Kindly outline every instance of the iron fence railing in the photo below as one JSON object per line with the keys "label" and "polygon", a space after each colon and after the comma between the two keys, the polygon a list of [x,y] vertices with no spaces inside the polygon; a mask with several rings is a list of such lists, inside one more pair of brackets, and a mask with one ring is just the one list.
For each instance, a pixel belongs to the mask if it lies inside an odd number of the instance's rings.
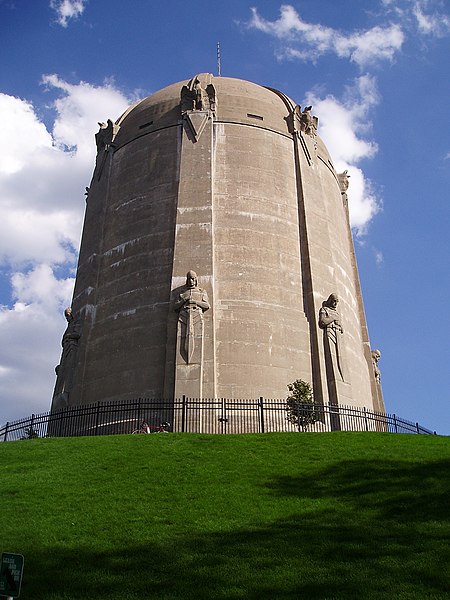
{"label": "iron fence railing", "polygon": [[[379,431],[401,433],[430,434],[437,433],[392,414],[372,412],[364,408],[332,405],[298,405],[299,416],[305,417],[313,410],[315,421],[303,429],[287,420],[286,401],[260,398],[253,400],[215,399],[193,399],[185,397],[171,401],[141,399],[118,402],[106,402],[65,408],[55,412],[47,412],[8,423],[0,428],[0,442],[37,437],[58,437],[133,433],[145,421],[152,428],[165,421],[170,423],[170,431],[176,432],[222,434],[309,431],[318,432],[342,430],[347,431]],[[302,418],[301,423],[311,420]]]}

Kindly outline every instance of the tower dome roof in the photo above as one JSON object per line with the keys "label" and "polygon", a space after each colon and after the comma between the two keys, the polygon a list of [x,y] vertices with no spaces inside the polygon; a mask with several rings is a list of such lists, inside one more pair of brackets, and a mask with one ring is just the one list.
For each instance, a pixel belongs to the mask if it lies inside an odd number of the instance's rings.
{"label": "tower dome roof", "polygon": [[204,90],[208,86],[212,86],[217,100],[215,109],[216,121],[233,122],[261,127],[289,135],[287,116],[295,108],[295,103],[282,93],[245,80],[226,77],[216,77],[207,73],[202,73],[191,79],[172,84],[139,101],[130,107],[117,121],[120,129],[115,141],[117,146],[121,146],[135,138],[150,132],[179,124],[181,117],[181,91],[184,86],[188,86],[197,79]]}
{"label": "tower dome roof", "polygon": [[[131,105],[119,118],[115,123],[120,127],[115,140],[115,146],[120,147],[144,135],[181,124],[182,106],[181,96],[183,87],[191,86],[197,79],[203,90],[212,85],[215,97],[215,122],[234,123],[242,125],[254,126],[276,132],[290,137],[292,134],[288,123],[297,104],[279,90],[262,86],[249,81],[228,77],[216,77],[208,73],[201,73],[191,79],[174,83]],[[327,164],[334,170],[329,152],[319,136],[315,136],[317,150]]]}

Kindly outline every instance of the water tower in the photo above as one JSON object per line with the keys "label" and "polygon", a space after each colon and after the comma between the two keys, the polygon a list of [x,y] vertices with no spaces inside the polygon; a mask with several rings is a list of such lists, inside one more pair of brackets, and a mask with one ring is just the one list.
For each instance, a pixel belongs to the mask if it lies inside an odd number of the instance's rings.
{"label": "water tower", "polygon": [[193,398],[285,398],[288,384],[298,378],[312,383],[316,402],[384,410],[377,368],[371,353],[349,221],[347,202],[348,175],[337,173],[327,149],[317,133],[317,120],[310,107],[302,108],[281,92],[238,79],[202,74],[167,87],[131,106],[117,121],[102,124],[96,138],[98,153],[89,191],[74,294],[53,401],[53,408],[142,397],[172,399],[184,395]]}

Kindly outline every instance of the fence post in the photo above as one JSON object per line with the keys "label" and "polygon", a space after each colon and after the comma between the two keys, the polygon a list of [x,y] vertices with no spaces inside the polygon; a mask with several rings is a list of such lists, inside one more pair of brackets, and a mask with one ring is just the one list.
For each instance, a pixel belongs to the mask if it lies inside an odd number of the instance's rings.
{"label": "fence post", "polygon": [[221,434],[226,434],[227,432],[227,413],[226,409],[227,409],[225,397],[220,399],[221,405],[221,415],[219,419],[220,425],[220,430]]}
{"label": "fence post", "polygon": [[184,433],[185,431],[186,411],[186,397],[183,393],[182,400],[182,413],[181,432]]}
{"label": "fence post", "polygon": [[259,400],[260,419],[260,423],[261,433],[265,433],[264,414],[263,397],[260,397]]}
{"label": "fence post", "polygon": [[394,425],[394,429],[395,433],[398,433],[397,422],[396,416],[394,412],[393,417]]}
{"label": "fence post", "polygon": [[4,440],[5,442],[7,441],[7,437],[8,433],[9,422],[7,422],[5,426]]}
{"label": "fence post", "polygon": [[95,431],[95,436],[99,435],[98,434],[99,419],[100,407],[100,401],[98,401],[97,404],[96,416]]}
{"label": "fence post", "polygon": [[59,417],[59,428],[58,437],[62,437],[62,429],[63,415],[65,408],[61,409],[60,408]]}
{"label": "fence post", "polygon": [[419,424],[420,423],[416,422],[416,426],[417,434],[420,434],[420,429]]}
{"label": "fence post", "polygon": [[368,425],[367,414],[367,410],[365,406],[363,409],[364,414],[364,418],[366,431],[368,431]]}
{"label": "fence post", "polygon": [[137,419],[137,426],[140,427],[140,421],[141,403],[141,399],[139,396],[138,401]]}

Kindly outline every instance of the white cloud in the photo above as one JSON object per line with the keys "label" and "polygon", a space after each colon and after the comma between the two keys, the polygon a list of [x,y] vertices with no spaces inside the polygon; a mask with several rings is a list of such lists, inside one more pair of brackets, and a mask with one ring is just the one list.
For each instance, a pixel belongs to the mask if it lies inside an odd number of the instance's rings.
{"label": "white cloud", "polygon": [[364,234],[370,221],[381,208],[381,201],[373,190],[373,185],[364,175],[362,169],[357,165],[361,160],[372,158],[378,150],[376,143],[360,136],[369,132],[368,114],[371,108],[379,102],[375,79],[367,75],[357,78],[354,86],[348,87],[345,92],[343,100],[339,100],[331,95],[322,98],[316,93],[312,91],[307,94],[306,103],[313,105],[314,114],[319,116],[319,132],[332,156],[337,172],[349,171],[350,183],[348,191],[350,219],[352,226],[358,235]]}
{"label": "white cloud", "polygon": [[69,84],[54,74],[42,77],[42,83],[50,88],[58,90],[63,93],[54,103],[57,114],[53,129],[53,137],[57,146],[63,149],[76,147],[78,156],[89,162],[92,168],[92,160],[95,153],[94,134],[98,129],[98,122],[114,115],[113,120],[130,104],[131,100],[118,91],[111,82],[107,82],[102,86],[95,86],[82,81],[75,85]]}
{"label": "white cloud", "polygon": [[373,191],[373,185],[365,176],[362,170],[353,164],[348,164],[344,162],[335,163],[339,171],[348,170],[350,177],[350,183],[348,191],[349,203],[350,222],[358,237],[366,233],[368,225],[376,214],[381,210],[381,201]]}
{"label": "white cloud", "polygon": [[16,298],[16,307],[18,304],[24,306],[31,305],[43,307],[47,310],[56,310],[62,307],[62,305],[66,306],[72,292],[74,280],[73,278],[57,279],[51,267],[46,264],[39,264],[27,272],[17,272],[12,275],[13,298]]}
{"label": "white cloud", "polygon": [[53,107],[57,114],[50,131],[46,127],[30,102],[0,93],[0,109],[4,126],[0,140],[0,266],[10,273],[11,299],[13,303],[0,307],[0,339],[9,341],[0,345],[0,397],[8,399],[8,404],[0,407],[0,423],[26,415],[30,412],[41,412],[49,409],[53,383],[52,372],[59,359],[61,337],[66,327],[62,309],[70,303],[73,285],[72,275],[75,267],[85,203],[84,190],[90,181],[96,154],[95,135],[99,122],[117,118],[131,102],[110,84],[95,86],[82,82],[76,85],[69,84],[55,75],[47,75],[42,79],[46,86],[58,95]]}
{"label": "white cloud", "polygon": [[75,262],[82,220],[82,215],[70,210],[52,211],[49,215],[34,208],[17,210],[13,207],[6,210],[0,222],[0,258],[3,263],[8,263],[16,267],[30,263],[35,264],[37,260],[52,265]]}
{"label": "white cloud", "polygon": [[50,7],[56,11],[57,17],[57,21],[62,27],[66,28],[70,19],[75,19],[79,17],[84,12],[85,8],[86,0],[50,0]]}
{"label": "white cloud", "polygon": [[64,307],[69,304],[74,282],[73,278],[57,279],[49,265],[36,265],[29,273],[17,272],[12,276],[13,296],[16,301],[12,308],[0,307],[0,338],[8,342],[0,345],[0,396],[3,400],[0,412],[0,423],[15,420],[33,413],[44,412],[49,409],[54,381],[53,373],[55,365],[59,362],[61,349],[60,342],[65,326],[63,314]]}
{"label": "white cloud", "polygon": [[428,3],[423,1],[415,3],[412,11],[417,23],[418,30],[425,35],[431,35],[437,37],[442,37],[446,35],[450,32],[450,16],[436,11],[429,13],[425,12]]}
{"label": "white cloud", "polygon": [[376,264],[380,268],[384,261],[384,257],[382,252],[378,250],[375,249],[374,252]]}
{"label": "white cloud", "polygon": [[[310,23],[304,20],[292,5],[284,4],[280,5],[280,16],[277,20],[271,21],[264,19],[255,7],[251,8],[252,16],[246,27],[261,31],[279,40],[279,46],[274,50],[278,59],[295,59],[315,62],[323,55],[332,53],[339,58],[349,60],[362,68],[381,61],[392,61],[401,49],[407,35],[415,35],[441,37],[450,34],[450,15],[444,11],[444,3],[440,0],[380,0],[381,9],[377,16],[380,22],[370,28],[345,32],[319,23]],[[374,10],[371,16],[376,16]]]}
{"label": "white cloud", "polygon": [[361,66],[381,60],[386,60],[391,61],[396,53],[400,50],[404,40],[404,35],[399,25],[391,25],[388,27],[382,27],[376,26],[362,33],[358,33],[347,36],[336,36],[335,45],[338,56],[342,58],[349,57],[354,62]]}
{"label": "white cloud", "polygon": [[95,159],[96,148],[94,137],[98,127],[97,122],[120,115],[130,101],[109,84],[97,87],[82,82],[76,85],[67,84],[55,75],[44,76],[43,82],[61,94],[54,103],[56,117],[52,131],[48,131],[38,117],[31,104],[18,98],[0,94],[0,108],[5,125],[0,141],[0,206],[2,213],[0,224],[0,262],[7,262],[12,265],[45,262],[49,264],[58,264],[74,259],[78,244],[85,203],[84,190],[89,182]]}
{"label": "white cloud", "polygon": [[[340,58],[345,58],[361,67],[366,67],[380,61],[392,61],[401,49],[407,35],[442,36],[450,33],[450,16],[444,12],[442,0],[380,0],[378,15],[373,8],[371,16],[379,19],[379,23],[371,28],[346,32],[317,23],[310,23],[304,20],[291,4],[280,5],[280,17],[273,21],[265,20],[255,7],[251,9],[252,15],[247,26],[265,33],[277,39],[279,44],[275,51],[277,58],[315,62],[322,56],[328,53]],[[348,195],[351,220],[352,225],[358,234],[364,233],[370,220],[381,209],[381,202],[374,191],[371,182],[366,179],[359,164],[364,159],[372,158],[377,151],[377,144],[366,137],[370,130],[367,126],[369,113],[372,107],[378,103],[375,80],[366,74],[357,80],[357,86],[346,90],[342,100],[330,95],[323,98],[317,93],[309,92],[306,103],[314,105],[314,111],[319,117],[319,133],[325,141],[338,170],[348,170],[351,177]]]}
{"label": "white cloud", "polygon": [[315,61],[321,56],[327,53],[333,53],[340,58],[347,58],[361,67],[380,60],[392,60],[403,44],[404,36],[401,27],[395,23],[384,27],[376,26],[368,30],[354,32],[347,34],[326,26],[308,23],[302,19],[295,9],[289,5],[281,5],[280,10],[280,18],[272,22],[261,17],[258,13],[256,8],[252,8],[252,17],[248,24],[249,28],[254,28],[278,38],[283,42],[283,47],[277,51],[279,57],[296,58]]}
{"label": "white cloud", "polygon": [[442,37],[450,33],[450,14],[445,12],[446,3],[441,0],[381,0],[381,3],[385,10],[381,17],[394,19],[401,23],[404,31],[408,31],[412,35],[418,33],[423,36]]}
{"label": "white cloud", "polygon": [[[31,104],[26,101],[0,93],[0,113],[9,117],[2,122],[2,134],[0,138],[0,176],[12,174],[20,170],[27,162],[30,156],[37,149],[43,150],[52,148],[52,139],[44,124],[38,121]],[[32,144],[24,143],[28,139],[32,139]]]}

